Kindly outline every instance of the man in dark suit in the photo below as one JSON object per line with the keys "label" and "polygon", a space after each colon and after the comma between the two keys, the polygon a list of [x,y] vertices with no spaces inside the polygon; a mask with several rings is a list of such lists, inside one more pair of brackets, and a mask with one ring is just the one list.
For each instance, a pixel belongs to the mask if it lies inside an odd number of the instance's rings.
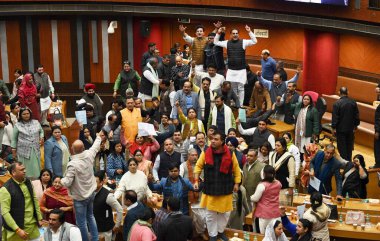
{"label": "man in dark suit", "polygon": [[144,211],[145,207],[141,202],[137,201],[137,195],[135,191],[131,190],[127,190],[125,193],[125,204],[127,207],[127,213],[124,220],[123,229],[123,236],[125,241],[127,240],[128,236],[128,234],[133,224],[139,217]]}
{"label": "man in dark suit", "polygon": [[192,223],[192,218],[188,216],[183,214],[179,211],[180,209],[180,200],[175,197],[170,197],[167,202],[167,207],[170,212],[168,218],[159,225],[158,237],[157,241],[181,241],[192,240],[192,234],[193,230]]}
{"label": "man in dark suit", "polygon": [[339,92],[340,94],[340,99],[335,102],[333,106],[332,119],[332,127],[334,135],[337,137],[337,146],[341,157],[347,161],[351,161],[354,141],[354,132],[357,128],[360,123],[358,107],[356,101],[348,97],[348,89],[345,87],[341,87]]}

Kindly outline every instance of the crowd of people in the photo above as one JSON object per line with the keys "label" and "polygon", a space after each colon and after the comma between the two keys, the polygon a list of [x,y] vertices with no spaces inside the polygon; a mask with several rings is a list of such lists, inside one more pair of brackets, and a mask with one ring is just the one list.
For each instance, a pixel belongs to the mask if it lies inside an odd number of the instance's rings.
{"label": "crowd of people", "polygon": [[[143,54],[140,73],[133,69],[129,60],[122,63],[123,68],[115,80],[112,105],[105,115],[103,102],[93,83],[84,85],[84,95],[74,108],[86,111],[86,124],[82,123],[78,138],[70,147],[59,126],[52,126],[50,138],[44,138],[47,121],[47,103],[56,98],[52,81],[41,65],[37,67],[36,73],[24,73],[17,69],[12,95],[7,89],[1,89],[0,126],[2,142],[1,161],[6,165],[12,178],[0,189],[1,212],[3,219],[3,235],[8,241],[39,240],[39,227],[48,220],[48,226],[43,234],[44,240],[98,240],[101,235],[108,241],[113,240],[116,233],[122,232],[124,240],[138,241],[159,240],[189,240],[197,236],[205,240],[229,240],[224,232],[226,228],[243,229],[244,217],[252,211],[254,219],[252,225],[255,232],[265,234],[265,241],[286,240],[284,228],[293,236],[291,240],[330,240],[326,224],[331,210],[322,202],[322,194],[329,195],[332,190],[331,180],[335,175],[338,198],[346,197],[365,198],[368,176],[363,155],[357,155],[352,158],[353,134],[360,122],[358,109],[355,101],[349,98],[347,87],[340,88],[340,99],[333,105],[332,132],[337,138],[338,156],[334,145],[329,144],[321,150],[317,149],[323,112],[319,105],[321,98],[316,92],[308,91],[301,95],[296,90],[301,68],[289,81],[283,62],[274,60],[266,48],[261,54],[261,71],[253,73],[246,61],[245,49],[256,44],[257,40],[249,25],[244,27],[250,39],[239,39],[239,29],[230,29],[230,40],[224,40],[227,33],[221,22],[216,22],[214,31],[205,36],[204,26],[197,26],[194,38],[189,35],[185,26],[178,26],[186,45],[176,43],[167,55],[161,57],[155,43],[149,43],[147,52]],[[295,190],[311,194],[311,207],[295,226],[288,219],[282,206],[288,206]],[[287,133],[276,139],[267,126],[272,124],[269,118],[295,125],[295,134]],[[147,135],[138,127],[141,122],[152,124],[157,135]],[[322,182],[318,191],[307,183],[316,177]],[[238,107],[246,114],[236,118]],[[10,113],[4,110],[5,103],[10,104]],[[223,48],[227,48],[227,60],[223,55]],[[123,205],[127,211],[123,219]]]}

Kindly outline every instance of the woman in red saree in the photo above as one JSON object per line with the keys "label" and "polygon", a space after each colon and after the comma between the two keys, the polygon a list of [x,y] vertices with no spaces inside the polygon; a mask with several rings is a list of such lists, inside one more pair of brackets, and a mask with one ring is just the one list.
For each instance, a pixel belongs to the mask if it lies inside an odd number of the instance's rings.
{"label": "woman in red saree", "polygon": [[33,78],[32,74],[28,73],[24,75],[24,76],[18,92],[19,99],[17,100],[20,102],[20,106],[23,107],[27,107],[31,110],[32,114],[31,118],[40,121],[40,107],[38,102],[37,101],[38,94],[37,92],[37,88],[33,80]]}
{"label": "woman in red saree", "polygon": [[74,206],[73,200],[68,194],[67,188],[63,187],[61,183],[60,184],[61,178],[60,176],[53,177],[53,186],[45,190],[45,191],[40,201],[40,208],[42,212],[47,216],[50,212],[50,211],[56,208],[61,210],[65,212],[65,222],[67,222],[76,225],[75,217],[73,209],[73,204]]}

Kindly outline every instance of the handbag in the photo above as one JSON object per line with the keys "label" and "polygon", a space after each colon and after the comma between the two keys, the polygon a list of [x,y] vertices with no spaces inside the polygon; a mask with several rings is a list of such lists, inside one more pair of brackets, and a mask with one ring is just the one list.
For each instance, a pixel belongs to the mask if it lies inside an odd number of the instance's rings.
{"label": "handbag", "polygon": [[365,216],[363,211],[348,211],[346,215],[345,222],[347,224],[355,224],[360,225],[365,223]]}
{"label": "handbag", "polygon": [[52,122],[54,127],[54,125],[62,127],[64,122],[64,117],[61,111],[57,108],[58,109],[55,109],[52,115]]}

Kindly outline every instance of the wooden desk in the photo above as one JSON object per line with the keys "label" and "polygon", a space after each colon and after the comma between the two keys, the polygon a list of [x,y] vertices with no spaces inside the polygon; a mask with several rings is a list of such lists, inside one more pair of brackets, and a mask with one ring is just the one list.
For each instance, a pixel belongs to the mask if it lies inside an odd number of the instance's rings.
{"label": "wooden desk", "polygon": [[7,182],[11,177],[12,176],[8,173],[7,172],[4,176],[0,176],[0,187],[2,187],[6,181]]}
{"label": "wooden desk", "polygon": [[[368,228],[366,226],[365,230],[363,230],[359,227],[354,228],[353,225],[348,225],[343,222],[342,224],[338,222],[334,223],[328,223],[328,227],[330,235],[331,236],[338,238],[344,238],[364,240],[380,240],[380,230],[377,230],[375,226],[378,221],[379,223],[379,217],[371,216],[371,219],[372,227]],[[245,217],[245,223],[251,225],[252,223],[252,212]],[[294,210],[296,211],[296,207],[287,207],[287,211]],[[290,220],[293,222],[296,220]]]}
{"label": "wooden desk", "polygon": [[[240,230],[226,228],[225,231],[225,233],[228,238],[232,238],[234,234],[234,233],[238,233],[238,237],[243,239],[244,237],[244,231]],[[261,241],[264,237],[264,235],[262,234],[250,232],[248,232],[250,236],[250,240],[254,240],[255,235],[256,236],[258,241]]]}
{"label": "wooden desk", "polygon": [[[333,204],[338,206],[338,211],[343,210],[341,211],[346,212],[350,210],[357,211],[362,211],[366,214],[375,215],[379,216],[380,214],[380,204],[365,203],[361,201],[363,200],[361,199],[356,199],[350,198],[350,199],[347,203],[344,199],[342,203],[338,203],[334,201],[333,200]],[[310,197],[309,195],[304,195],[300,194],[299,196],[295,196],[293,199],[293,205],[296,206],[304,204],[305,201],[309,203]],[[306,204],[306,206],[310,207],[310,204]]]}
{"label": "wooden desk", "polygon": [[294,133],[295,127],[292,125],[286,124],[285,122],[273,119],[270,119],[271,122],[275,124],[276,125],[267,125],[267,129],[273,134],[275,138],[277,138],[281,137],[284,133],[289,132],[291,133],[294,138]]}

